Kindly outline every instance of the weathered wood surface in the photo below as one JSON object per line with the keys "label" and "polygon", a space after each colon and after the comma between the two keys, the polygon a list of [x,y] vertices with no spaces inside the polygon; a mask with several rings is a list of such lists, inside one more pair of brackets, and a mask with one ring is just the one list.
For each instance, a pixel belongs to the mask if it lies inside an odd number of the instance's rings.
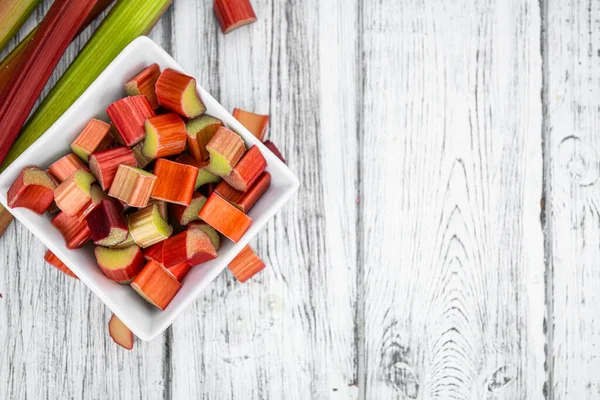
{"label": "weathered wood surface", "polygon": [[[598,152],[594,123],[599,117],[599,64],[600,6],[594,2],[518,0],[449,1],[335,0],[252,0],[260,21],[223,37],[215,22],[209,2],[178,0],[151,35],[229,109],[237,106],[272,115],[270,138],[277,143],[303,184],[299,194],[253,243],[270,267],[250,283],[240,285],[225,271],[159,340],[137,343],[133,353],[116,347],[105,331],[110,312],[81,283],[64,276],[42,262],[44,248],[22,226],[14,223],[0,243],[0,398],[287,399],[584,399],[597,397],[600,391],[597,315],[599,310]],[[49,86],[60,76],[93,31],[94,26],[70,47]],[[47,0],[18,34],[21,38],[43,15],[52,1]]]}

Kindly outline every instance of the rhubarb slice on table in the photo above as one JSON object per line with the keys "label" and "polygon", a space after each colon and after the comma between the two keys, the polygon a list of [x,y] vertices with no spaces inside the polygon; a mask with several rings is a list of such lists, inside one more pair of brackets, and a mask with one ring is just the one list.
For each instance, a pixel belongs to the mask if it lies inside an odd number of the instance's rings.
{"label": "rhubarb slice on table", "polygon": [[198,190],[200,187],[209,183],[217,183],[221,181],[221,177],[210,172],[207,169],[209,161],[197,161],[191,156],[187,154],[181,154],[176,160],[176,162],[197,167],[199,169],[197,178],[194,186],[194,190]]}
{"label": "rhubarb slice on table", "polygon": [[196,118],[189,120],[186,125],[188,149],[191,155],[197,162],[208,159],[209,155],[208,151],[206,147],[218,129],[223,125],[222,121],[212,116],[206,114]]}
{"label": "rhubarb slice on table", "polygon": [[215,0],[213,6],[215,15],[223,33],[226,34],[238,28],[256,22],[257,19],[253,9],[249,0]]}
{"label": "rhubarb slice on table", "polygon": [[85,207],[86,207],[91,199],[91,185],[95,180],[94,176],[90,173],[82,170],[78,170],[58,186],[54,192],[54,199],[57,205],[63,212],[72,217],[76,216]]}
{"label": "rhubarb slice on table", "polygon": [[79,279],[54,253],[49,250],[47,250],[44,257],[45,261],[49,264],[65,274],[73,278],[78,279]]}
{"label": "rhubarb slice on table", "polygon": [[54,192],[56,185],[47,172],[36,167],[27,167],[21,171],[18,177],[9,190],[7,194],[7,203],[10,208],[26,208],[40,215],[44,213],[54,201]]}
{"label": "rhubarb slice on table", "polygon": [[156,182],[152,194],[152,198],[172,203],[184,205],[189,205],[192,199],[198,172],[198,168],[164,159],[157,159],[153,171],[156,178]]}
{"label": "rhubarb slice on table", "polygon": [[113,123],[117,130],[118,135],[117,140],[122,144],[131,147],[141,142],[144,138],[146,133],[144,124],[145,120],[156,115],[153,109],[145,96],[132,96],[121,99],[111,104],[106,110]]}
{"label": "rhubarb slice on table", "polygon": [[149,261],[131,284],[132,288],[147,301],[162,310],[166,308],[175,296],[182,286],[180,282],[175,277],[168,273],[164,267],[153,261]]}
{"label": "rhubarb slice on table", "polygon": [[51,222],[62,235],[68,248],[71,249],[75,249],[83,247],[91,238],[89,227],[86,221],[80,221],[76,218],[69,216],[62,211],[53,218]]}
{"label": "rhubarb slice on table", "polygon": [[115,176],[120,165],[125,165],[135,167],[138,165],[134,154],[127,146],[120,146],[92,154],[89,158],[89,165],[92,173],[96,178],[100,184],[103,190],[108,191],[112,184]]}
{"label": "rhubarb slice on table", "polygon": [[267,166],[267,162],[260,151],[257,146],[252,146],[244,155],[237,165],[235,167],[230,175],[223,177],[224,180],[236,190],[244,192],[250,188],[263,172]]}
{"label": "rhubarb slice on table", "polygon": [[86,162],[88,162],[89,155],[98,151],[104,150],[112,146],[114,142],[114,138],[110,132],[111,126],[105,122],[95,119],[91,119],[84,129],[71,145],[71,148],[73,152]]}
{"label": "rhubarb slice on table", "polygon": [[191,222],[200,220],[198,214],[207,201],[206,197],[194,191],[191,203],[188,206],[176,204],[169,204],[169,212],[172,218],[178,223],[182,226],[188,225]]}
{"label": "rhubarb slice on table", "polygon": [[245,145],[241,137],[232,131],[224,127],[220,127],[215,134],[206,147],[210,155],[210,162],[207,168],[209,172],[222,177],[229,175],[242,157],[246,150]]}
{"label": "rhubarb slice on table", "polygon": [[286,160],[285,159],[280,152],[273,142],[269,141],[265,141],[263,144],[276,156],[285,164],[287,164]]}
{"label": "rhubarb slice on table", "polygon": [[132,350],[134,345],[134,335],[124,323],[113,314],[109,322],[108,328],[110,336],[114,342],[123,348],[127,350]]}
{"label": "rhubarb slice on table", "polygon": [[151,106],[155,111],[159,106],[155,89],[156,83],[161,73],[158,64],[152,64],[125,84],[125,89],[128,96],[145,95]]}
{"label": "rhubarb slice on table", "polygon": [[59,182],[63,182],[68,178],[75,172],[80,169],[89,172],[88,168],[82,160],[76,154],[70,153],[52,164],[48,169],[48,170]]}
{"label": "rhubarb slice on table", "polygon": [[93,210],[86,218],[91,233],[91,237],[95,244],[99,246],[115,246],[123,242],[127,238],[128,232],[128,227],[124,218],[122,208],[119,203],[111,199],[106,199],[101,201],[100,205]]}
{"label": "rhubarb slice on table", "polygon": [[235,108],[232,115],[247,129],[257,138],[263,143],[268,126],[269,122],[269,115],[263,115],[257,114],[250,112],[237,108]]}
{"label": "rhubarb slice on table", "polygon": [[139,274],[146,262],[143,254],[140,248],[134,245],[123,249],[111,249],[99,246],[94,249],[95,256],[99,267],[106,277],[120,284],[129,284]]}
{"label": "rhubarb slice on table", "polygon": [[248,213],[255,204],[263,195],[269,187],[271,182],[271,174],[265,171],[259,177],[251,187],[245,192],[238,191],[229,185],[227,182],[223,181],[216,186],[215,192],[239,209],[244,213]]}
{"label": "rhubarb slice on table", "polygon": [[204,230],[195,228],[191,228],[165,240],[162,251],[162,263],[164,267],[169,268],[181,263],[186,262],[193,266],[209,261],[217,257],[217,251],[210,236]]}
{"label": "rhubarb slice on table", "polygon": [[146,136],[144,140],[143,155],[150,158],[157,158],[180,154],[185,149],[187,138],[186,126],[182,119],[177,114],[169,113],[146,119],[145,124]]}
{"label": "rhubarb slice on table", "polygon": [[173,229],[161,216],[157,205],[152,205],[136,212],[130,215],[129,220],[129,230],[134,240],[140,247],[145,248],[149,247],[166,239],[171,236]]}
{"label": "rhubarb slice on table", "polygon": [[265,264],[255,253],[250,246],[246,246],[229,264],[229,268],[236,278],[243,283],[265,268]]}
{"label": "rhubarb slice on table", "polygon": [[197,117],[205,112],[206,108],[197,91],[196,80],[192,77],[181,73],[167,67],[161,74],[156,84],[156,93],[159,104],[167,109],[177,113],[188,118],[193,118]]}
{"label": "rhubarb slice on table", "polygon": [[126,203],[130,206],[139,208],[146,207],[155,186],[157,179],[155,175],[141,169],[121,164],[118,168],[117,173],[109,191],[109,196],[119,199]]}
{"label": "rhubarb slice on table", "polygon": [[251,218],[222,198],[218,194],[213,193],[199,213],[199,217],[222,234],[234,242],[238,242],[249,228],[252,222]]}

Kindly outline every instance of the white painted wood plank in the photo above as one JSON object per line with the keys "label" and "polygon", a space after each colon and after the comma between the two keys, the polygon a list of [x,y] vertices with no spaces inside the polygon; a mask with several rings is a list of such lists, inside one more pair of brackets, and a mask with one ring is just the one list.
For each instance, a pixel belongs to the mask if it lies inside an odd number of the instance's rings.
{"label": "white painted wood plank", "polygon": [[539,218],[542,187],[540,14],[537,0],[501,0],[481,2],[439,1],[374,1],[364,8],[364,135],[362,165],[364,240],[364,335],[366,378],[361,384],[362,399],[416,398],[421,399],[538,399],[543,397],[544,371],[544,274],[543,237]]}
{"label": "white painted wood plank", "polygon": [[[0,242],[0,333],[0,397],[8,399],[85,399],[89,398],[164,399],[169,386],[164,382],[165,348],[164,340],[158,339],[150,343],[137,341],[134,351],[128,352],[115,345],[108,334],[107,326],[111,313],[82,283],[67,277],[44,262],[43,257],[45,250],[39,241],[20,224],[14,222]],[[71,62],[98,24],[96,23],[71,45],[53,75],[44,95]],[[51,2],[47,1],[19,33],[20,39],[43,17]]]}
{"label": "white painted wood plank", "polygon": [[357,81],[356,77],[357,1],[320,1],[286,2],[259,0],[253,2],[259,22],[224,36],[220,33],[210,8],[206,4],[175,3],[174,53],[183,66],[198,75],[202,83],[229,109],[239,107],[271,115],[270,138],[277,144],[303,183],[298,197],[285,208],[259,237],[254,246],[269,267],[249,283],[239,285],[228,271],[214,282],[201,300],[174,323],[173,330],[173,398],[266,399],[357,398],[356,378],[357,368],[354,321],[356,297],[356,145]]}
{"label": "white painted wood plank", "polygon": [[551,390],[554,399],[585,399],[598,398],[600,391],[600,378],[596,372],[600,367],[600,298],[599,294],[600,280],[600,236],[598,204],[600,200],[599,155],[600,136],[598,129],[600,118],[600,51],[598,45],[600,37],[600,4],[596,2],[567,1],[547,2],[547,47],[546,52],[548,113],[545,150],[548,158],[547,179],[548,215],[547,219],[550,248],[549,259],[553,276],[550,289],[552,305],[550,331],[553,348],[551,369],[554,375]]}

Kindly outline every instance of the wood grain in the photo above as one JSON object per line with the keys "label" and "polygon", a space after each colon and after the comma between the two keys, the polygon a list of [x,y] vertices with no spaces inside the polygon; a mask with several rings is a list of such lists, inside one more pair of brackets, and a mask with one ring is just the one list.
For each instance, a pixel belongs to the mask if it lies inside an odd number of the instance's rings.
{"label": "wood grain", "polygon": [[544,369],[544,284],[543,239],[539,218],[542,187],[540,13],[537,1],[440,1],[376,1],[364,9],[364,104],[362,162],[364,252],[365,380],[361,385],[361,399],[407,398],[412,399],[537,399],[543,397]]}
{"label": "wood grain", "polygon": [[600,63],[598,43],[600,36],[600,4],[596,2],[563,1],[547,3],[547,46],[545,50],[547,81],[547,121],[545,150],[548,156],[546,185],[548,202],[547,225],[549,245],[551,312],[551,370],[553,377],[549,395],[555,399],[596,399],[600,393],[600,378],[596,372],[600,366],[600,297],[598,289],[600,285],[600,234],[598,205],[600,201],[599,162],[598,148],[600,141],[598,126],[600,119]]}

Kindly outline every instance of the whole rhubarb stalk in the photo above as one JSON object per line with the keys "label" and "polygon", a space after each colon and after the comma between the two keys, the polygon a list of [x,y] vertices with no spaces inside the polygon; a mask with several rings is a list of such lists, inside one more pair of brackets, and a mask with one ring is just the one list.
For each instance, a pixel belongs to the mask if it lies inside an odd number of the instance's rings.
{"label": "whole rhubarb stalk", "polygon": [[9,81],[0,99],[0,124],[2,131],[0,135],[0,161],[4,160],[50,76],[71,41],[75,36],[95,5],[97,0],[82,1],[76,0],[56,0],[53,4],[36,32],[17,69]]}
{"label": "whole rhubarb stalk", "polygon": [[41,2],[41,0],[4,0],[0,2],[0,50],[6,46],[35,9]]}

